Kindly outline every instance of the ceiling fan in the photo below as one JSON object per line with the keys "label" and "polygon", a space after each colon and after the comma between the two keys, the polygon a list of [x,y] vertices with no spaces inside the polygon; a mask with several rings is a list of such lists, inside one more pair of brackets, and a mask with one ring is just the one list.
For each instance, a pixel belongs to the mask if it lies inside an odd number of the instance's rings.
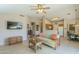
{"label": "ceiling fan", "polygon": [[43,4],[38,4],[35,6],[31,6],[33,7],[32,10],[36,10],[37,13],[45,13],[46,15],[46,10],[50,9],[50,7],[47,7]]}

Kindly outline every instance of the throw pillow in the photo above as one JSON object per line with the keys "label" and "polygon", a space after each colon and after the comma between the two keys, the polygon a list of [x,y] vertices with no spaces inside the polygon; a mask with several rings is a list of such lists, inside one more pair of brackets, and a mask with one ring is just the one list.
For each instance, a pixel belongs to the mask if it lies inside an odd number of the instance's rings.
{"label": "throw pillow", "polygon": [[56,40],[57,39],[57,35],[56,34],[52,34],[51,37],[52,40]]}

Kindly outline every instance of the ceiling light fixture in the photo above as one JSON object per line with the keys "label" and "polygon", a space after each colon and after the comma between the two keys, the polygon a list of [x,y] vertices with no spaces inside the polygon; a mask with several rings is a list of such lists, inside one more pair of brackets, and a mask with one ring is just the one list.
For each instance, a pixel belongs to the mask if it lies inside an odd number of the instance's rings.
{"label": "ceiling light fixture", "polygon": [[53,19],[56,19],[54,20],[61,18],[57,16],[53,17]]}
{"label": "ceiling light fixture", "polygon": [[47,7],[43,4],[37,4],[35,7],[34,5],[32,10],[36,10],[38,14],[39,13],[46,13],[46,10],[51,8]]}

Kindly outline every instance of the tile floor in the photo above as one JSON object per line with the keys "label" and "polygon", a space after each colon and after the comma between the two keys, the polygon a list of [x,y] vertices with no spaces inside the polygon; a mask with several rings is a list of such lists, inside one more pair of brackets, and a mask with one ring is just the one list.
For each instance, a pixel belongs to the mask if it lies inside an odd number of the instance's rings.
{"label": "tile floor", "polygon": [[[37,51],[36,55],[37,54],[79,54],[79,42],[66,40],[67,39],[62,39],[61,41],[61,45],[55,50],[52,48],[48,47],[44,45],[42,45],[42,49]],[[15,44],[17,45],[5,46],[0,46],[0,54],[35,54],[35,53],[32,49],[28,48],[28,45],[26,44]]]}

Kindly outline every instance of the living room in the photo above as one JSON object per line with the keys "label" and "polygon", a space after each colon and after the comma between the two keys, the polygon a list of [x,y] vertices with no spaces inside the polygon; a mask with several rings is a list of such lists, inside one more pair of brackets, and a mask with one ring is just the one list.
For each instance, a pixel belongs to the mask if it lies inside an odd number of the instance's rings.
{"label": "living room", "polygon": [[[79,5],[71,4],[47,4],[45,5],[39,4],[33,5],[35,4],[17,4],[19,5],[15,4],[16,5],[10,4],[11,5],[5,4],[6,5],[2,4],[4,5],[0,5],[0,29],[1,27],[0,32],[0,51],[1,51],[0,53],[5,53],[3,54],[10,53],[18,53],[16,54],[24,53],[28,54],[29,53],[38,53],[36,54],[41,53],[39,54],[45,53],[43,54],[47,53],[51,53],[54,54],[58,53],[62,54],[60,53],[79,53],[78,48],[79,48],[78,45],[79,45],[78,42],[79,41],[67,40],[68,39],[67,32],[68,31],[76,33],[78,33],[79,18],[78,15],[79,17],[78,11],[79,13]],[[43,48],[34,52],[30,47],[29,49],[29,35],[32,34],[33,38],[35,37],[39,39],[42,39],[43,43],[41,47]],[[55,40],[47,39],[52,37],[50,36],[52,35],[53,38],[53,35],[51,34],[55,34],[57,35],[57,39],[59,39],[60,36],[60,40]],[[66,46],[67,45],[62,46],[63,41],[66,44],[68,45]],[[39,8],[43,9],[43,11],[42,12],[38,11],[40,10]],[[30,33],[28,33],[29,30],[33,31]],[[74,31],[74,27],[71,25],[75,25],[75,29]],[[39,47],[41,46],[39,46],[42,42],[37,46]],[[71,49],[73,50],[70,50],[72,51],[66,49]],[[42,6],[42,8],[40,7],[38,6]],[[68,52],[66,51],[70,51],[71,52]],[[45,43],[48,42],[47,44]],[[63,51],[65,50],[66,52]],[[44,38],[45,36],[46,38]],[[44,6],[44,9],[43,7]],[[41,36],[43,37],[40,37]],[[72,44],[69,44],[70,43]],[[47,51],[48,50],[50,51]]]}

